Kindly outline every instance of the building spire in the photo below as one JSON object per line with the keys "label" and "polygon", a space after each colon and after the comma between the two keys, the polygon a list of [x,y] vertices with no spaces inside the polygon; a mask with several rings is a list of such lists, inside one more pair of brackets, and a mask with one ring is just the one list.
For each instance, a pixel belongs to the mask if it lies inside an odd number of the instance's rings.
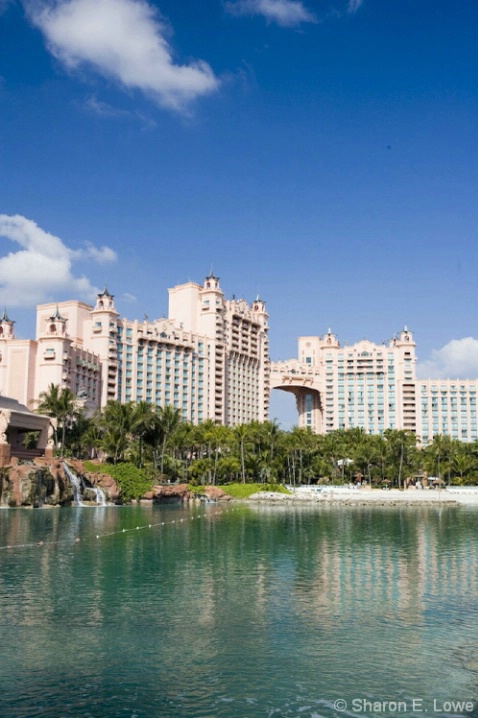
{"label": "building spire", "polygon": [[0,319],[1,322],[13,323],[9,318],[7,314],[6,306],[5,305],[3,314]]}
{"label": "building spire", "polygon": [[61,321],[65,321],[65,318],[61,316],[60,311],[59,313],[59,308],[58,303],[56,306],[56,310],[55,314],[50,317],[49,320],[50,321],[57,320]]}

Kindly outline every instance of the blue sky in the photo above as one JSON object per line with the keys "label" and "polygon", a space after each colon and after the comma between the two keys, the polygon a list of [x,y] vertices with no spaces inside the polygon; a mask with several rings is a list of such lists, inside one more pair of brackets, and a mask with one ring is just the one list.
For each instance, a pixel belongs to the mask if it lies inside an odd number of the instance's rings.
{"label": "blue sky", "polygon": [[[388,339],[406,323],[415,333],[423,373],[478,377],[476,313],[478,198],[478,4],[473,0],[230,0],[147,0],[70,0],[54,1],[0,0],[0,299],[17,323],[17,336],[32,336],[34,305],[41,301],[88,298],[107,282],[124,317],[161,316],[167,309],[167,287],[192,279],[200,282],[213,264],[226,294],[253,298],[259,291],[270,312],[272,359],[294,357],[298,335],[324,333],[330,326],[343,342]],[[291,396],[275,399],[272,412],[286,422],[293,412]]]}

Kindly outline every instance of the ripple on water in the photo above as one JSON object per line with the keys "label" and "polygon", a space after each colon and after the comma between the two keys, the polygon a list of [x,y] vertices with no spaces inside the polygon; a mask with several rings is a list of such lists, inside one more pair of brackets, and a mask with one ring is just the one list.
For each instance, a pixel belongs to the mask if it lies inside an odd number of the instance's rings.
{"label": "ripple on water", "polygon": [[[0,614],[2,618],[2,668],[0,682],[6,718],[58,716],[76,718],[130,716],[153,718],[296,716],[335,717],[334,700],[364,696],[378,700],[414,697],[468,697],[476,686],[478,631],[478,551],[475,526],[478,512],[376,509],[316,510],[280,507],[278,511],[239,510],[195,522],[188,508],[133,507],[111,512],[12,512],[0,527],[2,540],[36,541],[49,536],[72,543],[0,554]],[[162,520],[165,525],[148,531],[121,531]],[[99,533],[115,533],[100,540],[93,539]]]}

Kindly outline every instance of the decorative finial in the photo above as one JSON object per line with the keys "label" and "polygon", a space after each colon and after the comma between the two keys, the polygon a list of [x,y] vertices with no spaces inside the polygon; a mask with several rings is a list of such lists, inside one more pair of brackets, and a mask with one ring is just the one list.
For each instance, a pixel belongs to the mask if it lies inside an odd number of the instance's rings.
{"label": "decorative finial", "polygon": [[50,317],[49,320],[49,321],[53,321],[57,320],[62,321],[66,321],[64,317],[62,317],[59,311],[59,307],[57,303],[55,314]]}
{"label": "decorative finial", "polygon": [[7,314],[6,306],[5,305],[4,310],[2,317],[1,316],[0,321],[5,322],[11,322]]}

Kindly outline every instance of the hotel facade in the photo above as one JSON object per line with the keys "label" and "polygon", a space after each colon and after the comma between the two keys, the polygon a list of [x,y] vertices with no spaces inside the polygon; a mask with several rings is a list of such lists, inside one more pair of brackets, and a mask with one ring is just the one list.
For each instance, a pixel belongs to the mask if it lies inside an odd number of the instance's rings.
{"label": "hotel facade", "polygon": [[478,438],[476,404],[478,389],[478,380],[444,379],[416,379],[416,345],[412,333],[406,327],[388,343],[377,344],[364,340],[349,346],[342,346],[330,329],[325,336],[300,336],[298,344],[298,359],[274,363],[271,367],[271,386],[293,393],[296,397],[299,416],[299,426],[312,429],[316,433],[330,433],[336,430],[360,427],[370,434],[382,434],[387,428],[408,430],[416,434],[418,443],[426,447],[436,435],[448,435],[467,443]]}
{"label": "hotel facade", "polygon": [[191,282],[169,289],[169,318],[142,321],[121,319],[115,307],[114,298],[106,289],[98,295],[95,306],[73,301],[37,306],[36,340],[19,340],[15,338],[14,325],[5,312],[0,321],[0,391],[31,407],[52,383],[68,388],[92,410],[105,406],[109,400],[146,402],[158,405],[172,405],[180,410],[182,418],[196,424],[211,419],[218,423],[230,425],[266,420],[269,412],[270,376],[268,317],[264,302],[258,297],[250,305],[243,299],[225,299],[217,277],[211,273],[202,285]]}
{"label": "hotel facade", "polygon": [[176,406],[184,419],[198,425],[208,419],[230,426],[269,419],[269,402],[272,388],[289,392],[296,397],[299,425],[321,434],[360,426],[369,434],[382,434],[387,428],[410,430],[425,447],[439,433],[467,442],[478,439],[476,408],[478,380],[422,379],[416,378],[416,346],[412,332],[405,328],[388,343],[376,344],[366,340],[344,347],[330,330],[325,335],[299,337],[297,359],[270,363],[268,314],[264,303],[258,296],[254,302],[225,298],[218,278],[211,273],[202,284],[190,282],[169,289],[168,317],[143,321],[120,318],[112,296],[106,289],[98,295],[94,306],[76,300],[37,306],[35,340],[15,339],[14,323],[5,312],[0,319],[0,393],[32,408],[53,383],[70,389],[92,411],[114,400]]}

